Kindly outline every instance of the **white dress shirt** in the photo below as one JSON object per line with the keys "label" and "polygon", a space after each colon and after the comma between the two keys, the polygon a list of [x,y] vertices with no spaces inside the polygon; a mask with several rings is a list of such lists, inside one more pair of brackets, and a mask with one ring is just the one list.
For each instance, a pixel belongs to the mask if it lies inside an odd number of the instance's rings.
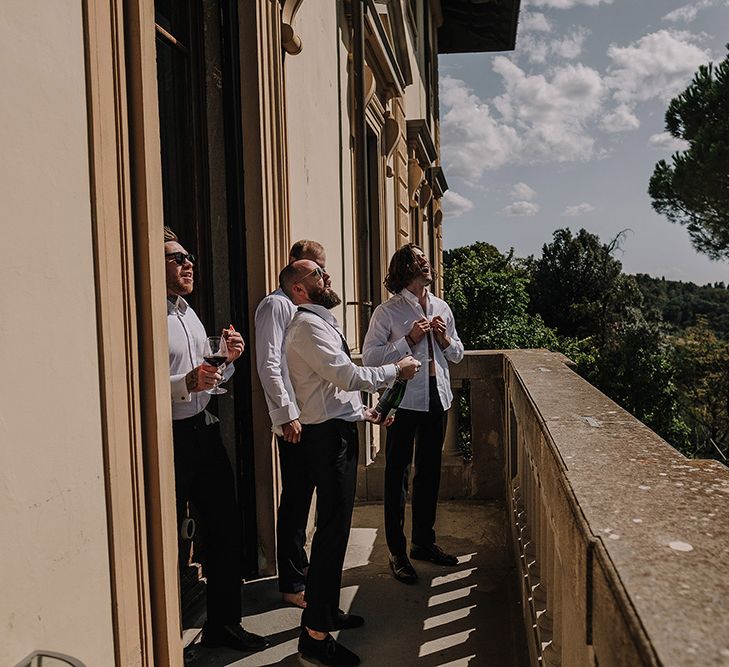
{"label": "white dress shirt", "polygon": [[326,307],[306,303],[295,315],[287,331],[284,348],[291,381],[300,411],[300,421],[304,424],[316,424],[336,418],[352,422],[362,420],[364,411],[359,391],[375,392],[395,380],[397,372],[394,362],[377,368],[356,366],[345,351],[343,338],[336,319]]}
{"label": "white dress shirt", "polygon": [[281,425],[299,418],[299,412],[291,385],[286,364],[282,363],[284,339],[287,328],[296,312],[296,307],[283,290],[279,288],[264,298],[258,306],[255,313],[256,355],[257,370],[263,388],[269,411],[269,415],[275,432],[281,434]]}
{"label": "white dress shirt", "polygon": [[[203,363],[203,354],[207,334],[202,324],[194,311],[181,296],[173,300],[167,299],[167,313],[171,391],[173,420],[184,419],[195,415],[204,410],[210,400],[210,396],[206,391],[188,392],[185,379],[188,372]],[[223,373],[223,379],[227,380],[234,372],[234,364],[227,364]]]}
{"label": "white dress shirt", "polygon": [[[446,410],[450,407],[453,397],[450,385],[448,362],[459,363],[464,355],[464,347],[457,334],[452,310],[445,301],[427,292],[427,307],[425,313],[416,296],[406,288],[374,309],[363,345],[362,356],[363,364],[376,365],[397,361],[410,354],[423,363],[423,369],[427,369],[429,350],[427,336],[431,337],[438,391],[442,406]],[[446,322],[446,332],[452,343],[442,350],[433,333],[429,332],[411,349],[405,338],[411,330],[414,322],[424,316],[429,320],[438,315]],[[427,412],[429,408],[429,376],[427,372],[421,372],[408,382],[406,392],[400,406],[404,409]]]}

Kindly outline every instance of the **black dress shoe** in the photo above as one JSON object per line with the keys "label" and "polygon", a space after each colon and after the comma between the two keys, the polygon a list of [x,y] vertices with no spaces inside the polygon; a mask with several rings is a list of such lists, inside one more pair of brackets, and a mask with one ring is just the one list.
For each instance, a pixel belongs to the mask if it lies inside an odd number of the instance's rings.
{"label": "black dress shoe", "polygon": [[414,568],[405,554],[394,555],[390,553],[389,560],[389,565],[394,576],[397,580],[407,584],[412,584],[416,582],[418,578],[418,576]]}
{"label": "black dress shoe", "polygon": [[336,629],[339,630],[352,629],[360,627],[364,625],[364,618],[358,615],[346,613],[341,610],[340,609],[335,620]]}
{"label": "black dress shoe", "polygon": [[357,655],[340,644],[329,634],[324,640],[316,640],[310,636],[306,628],[302,628],[298,644],[298,651],[307,658],[313,659],[324,665],[336,667],[346,667],[355,666],[360,664],[360,660]]}
{"label": "black dress shoe", "polygon": [[210,627],[206,624],[203,629],[201,645],[208,648],[225,647],[240,651],[250,652],[263,650],[271,645],[267,638],[253,633],[248,632],[239,625],[229,625]]}
{"label": "black dress shoe", "polygon": [[454,566],[458,564],[458,560],[456,556],[444,552],[438,545],[433,543],[427,546],[411,545],[410,553],[410,557],[417,560],[429,561],[438,565],[450,566]]}

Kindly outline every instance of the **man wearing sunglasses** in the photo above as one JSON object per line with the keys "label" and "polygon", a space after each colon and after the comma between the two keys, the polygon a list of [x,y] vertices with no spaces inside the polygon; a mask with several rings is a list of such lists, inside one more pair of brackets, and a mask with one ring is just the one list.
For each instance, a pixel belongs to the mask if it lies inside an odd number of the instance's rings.
{"label": "man wearing sunglasses", "polygon": [[186,252],[172,231],[165,227],[164,246],[167,294],[168,332],[178,526],[184,517],[188,500],[194,504],[204,524],[206,550],[204,572],[207,579],[207,619],[203,628],[201,644],[207,647],[227,647],[242,651],[258,651],[270,645],[267,639],[244,630],[241,626],[241,528],[231,465],[223,445],[217,418],[206,410],[210,397],[206,391],[233,374],[233,363],[243,352],[244,342],[240,334],[231,327],[224,332],[228,353],[224,373],[202,361],[207,335],[202,323],[184,298],[192,292],[194,284],[194,257]]}
{"label": "man wearing sunglasses", "polygon": [[359,627],[365,622],[362,617],[341,612],[339,606],[343,562],[350,531],[356,484],[356,475],[359,450],[357,422],[365,420],[377,423],[378,415],[363,406],[360,391],[376,392],[400,377],[412,379],[421,364],[410,356],[379,367],[359,367],[352,362],[346,341],[331,310],[342,302],[332,289],[329,275],[313,261],[301,260],[286,267],[280,276],[283,289],[300,305],[286,333],[284,348],[291,384],[295,392],[302,426],[300,446],[313,477],[317,493],[317,525],[313,541],[305,596],[307,605],[302,615],[302,626],[298,646],[299,653],[327,665],[344,666],[361,664],[358,656],[334,640],[329,632]]}
{"label": "man wearing sunglasses", "polygon": [[[279,587],[283,600],[300,608],[305,608],[304,593],[308,560],[305,550],[307,521],[314,487],[299,443],[301,431],[298,408],[286,366],[282,359],[284,336],[300,302],[297,295],[289,295],[280,287],[262,300],[255,313],[255,332],[256,366],[266,399],[273,430],[277,438],[282,487],[277,520],[277,560]],[[304,259],[311,261],[321,272],[327,263],[324,247],[316,241],[299,240],[290,249],[289,263]]]}

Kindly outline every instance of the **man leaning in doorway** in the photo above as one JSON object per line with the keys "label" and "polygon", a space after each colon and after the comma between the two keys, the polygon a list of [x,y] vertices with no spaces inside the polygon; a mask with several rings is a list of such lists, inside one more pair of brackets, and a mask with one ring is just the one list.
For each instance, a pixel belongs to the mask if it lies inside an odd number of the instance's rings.
{"label": "man leaning in doorway", "polygon": [[194,257],[187,253],[172,231],[165,227],[164,243],[167,295],[168,331],[177,509],[178,524],[184,518],[186,502],[191,501],[199,513],[205,528],[206,552],[204,571],[207,581],[207,619],[204,625],[201,642],[206,647],[227,647],[242,651],[258,651],[270,645],[266,638],[246,631],[241,627],[241,529],[231,465],[222,442],[218,420],[206,410],[210,397],[206,391],[233,374],[233,363],[243,352],[244,342],[240,334],[231,328],[225,331],[228,353],[224,372],[204,363],[203,356],[207,334],[197,315],[184,298],[192,292],[194,281]]}
{"label": "man leaning in doorway", "polygon": [[[301,430],[299,411],[289,379],[288,370],[282,358],[285,332],[296,311],[299,295],[286,293],[280,280],[280,287],[264,298],[256,309],[255,320],[257,370],[266,399],[273,430],[277,438],[282,487],[277,520],[277,559],[279,587],[283,600],[301,608],[306,606],[304,593],[308,560],[305,550],[307,523],[314,485],[308,470],[302,449],[299,445]],[[299,240],[290,249],[289,264],[302,259],[310,260],[325,271],[326,255],[322,245],[312,240]]]}
{"label": "man leaning in doorway", "polygon": [[317,492],[317,525],[313,540],[305,597],[307,605],[302,614],[302,626],[298,646],[299,652],[326,665],[343,666],[360,664],[359,657],[334,640],[329,631],[359,627],[365,622],[361,617],[344,613],[339,608],[342,569],[350,530],[356,483],[356,473],[359,450],[357,422],[362,420],[377,421],[377,416],[362,405],[359,391],[374,392],[400,377],[411,379],[421,365],[414,358],[404,355],[396,361],[376,368],[356,366],[351,360],[348,347],[337,321],[331,310],[342,302],[332,289],[329,275],[313,261],[299,260],[282,271],[283,288],[301,303],[288,329],[285,340],[285,354],[292,384],[300,411],[301,445],[313,476]]}
{"label": "man leaning in doorway", "polygon": [[441,458],[448,409],[452,401],[448,363],[460,363],[464,354],[464,348],[457,334],[452,313],[446,302],[431,294],[428,288],[433,279],[432,269],[423,251],[416,244],[407,244],[395,252],[390,263],[384,285],[393,296],[374,310],[363,346],[363,362],[367,364],[385,364],[410,353],[427,366],[428,371],[409,383],[392,425],[387,429],[384,504],[386,539],[390,553],[390,567],[396,579],[405,583],[415,583],[417,574],[407,556],[403,527],[409,473],[415,449],[415,469],[412,485],[412,539],[410,553],[412,558],[450,566],[458,564],[456,557],[445,552],[437,545],[434,528],[441,471]]}

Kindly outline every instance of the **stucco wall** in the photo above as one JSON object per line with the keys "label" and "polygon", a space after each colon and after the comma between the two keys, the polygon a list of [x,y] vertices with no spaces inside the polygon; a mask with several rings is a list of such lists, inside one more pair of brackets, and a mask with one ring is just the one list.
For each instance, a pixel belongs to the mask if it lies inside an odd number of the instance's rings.
{"label": "stucco wall", "polygon": [[[355,255],[352,227],[353,208],[351,151],[349,143],[350,123],[347,99],[348,92],[347,49],[340,30],[340,23],[344,21],[339,3],[328,3],[328,11],[322,11],[323,4],[304,3],[296,16],[295,25],[303,44],[303,52],[294,56],[287,55],[284,63],[286,98],[291,239],[309,238],[321,242],[327,250],[327,269],[331,276],[333,287],[345,301],[353,300]],[[349,342],[356,343],[354,307],[348,307],[346,315],[342,305],[334,311],[345,328]]]}
{"label": "stucco wall", "polygon": [[0,350],[3,389],[0,407],[0,530],[2,549],[0,584],[0,665],[12,665],[37,648],[65,652],[91,665],[113,665],[111,607],[100,414],[88,162],[82,18],[82,2],[70,0],[4,0],[0,17],[0,80],[4,102],[0,107],[0,200],[3,204],[0,225]]}

